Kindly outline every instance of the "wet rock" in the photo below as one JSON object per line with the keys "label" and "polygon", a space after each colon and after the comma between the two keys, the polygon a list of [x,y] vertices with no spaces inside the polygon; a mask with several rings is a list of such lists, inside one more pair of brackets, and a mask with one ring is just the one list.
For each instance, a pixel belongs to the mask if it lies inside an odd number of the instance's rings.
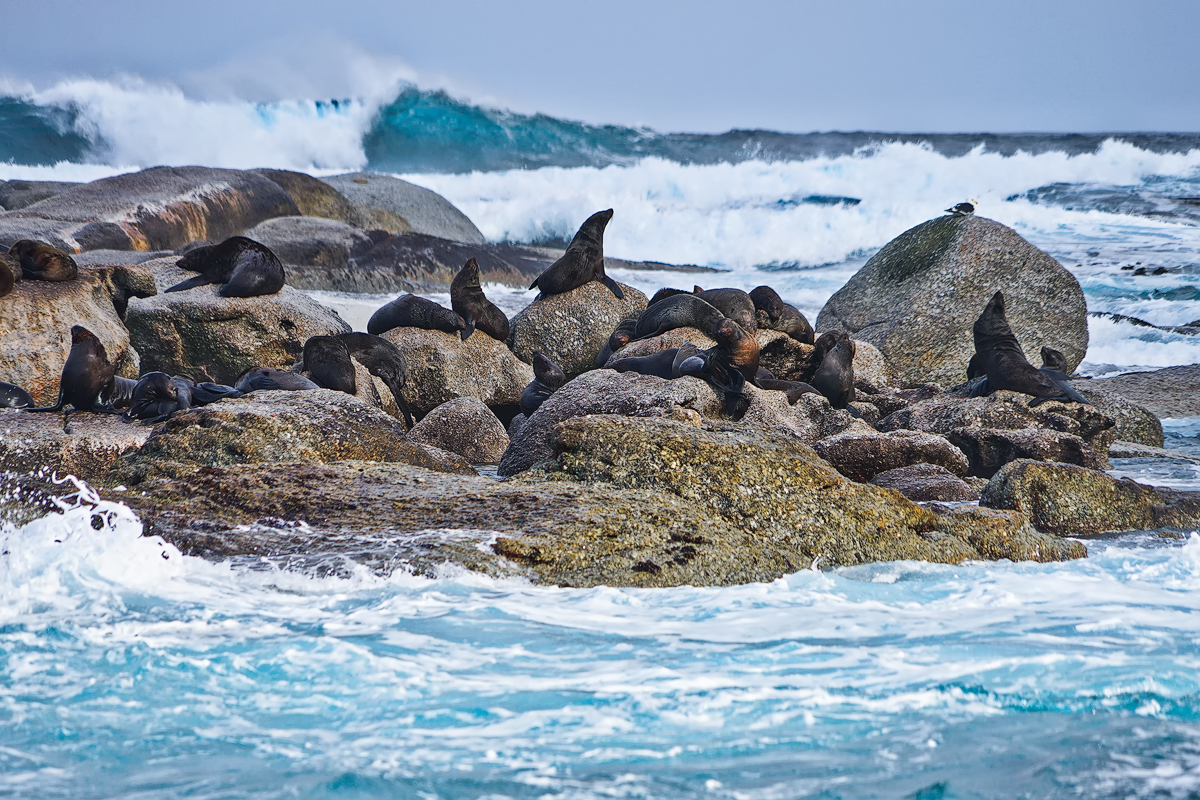
{"label": "wet rock", "polygon": [[180,477],[200,467],[291,462],[324,463],[345,460],[362,460],[407,463],[438,471],[474,474],[468,464],[457,456],[407,440],[400,422],[346,393],[325,389],[303,391],[263,391],[179,413],[154,429],[153,434],[136,453],[121,461],[108,479],[134,485],[154,476]]}
{"label": "wet rock", "polygon": [[1200,457],[1180,451],[1150,446],[1138,443],[1117,440],[1113,442],[1108,452],[1109,459],[1143,458],[1180,460],[1185,461],[1200,462]]}
{"label": "wet rock", "polygon": [[1053,562],[1087,557],[1087,549],[1081,542],[1065,540],[1036,530],[1027,516],[1021,513],[974,506],[965,506],[947,510],[944,517],[953,521],[955,533],[977,551],[981,560],[997,560]]}
{"label": "wet rock", "polygon": [[875,431],[847,432],[822,439],[813,446],[816,452],[852,481],[865,482],[882,472],[916,464],[938,465],[959,476],[967,474],[968,464],[966,456],[942,436],[916,431],[897,430],[885,433]]}
{"label": "wet rock", "polygon": [[1004,465],[1019,459],[1028,459],[1073,464],[1093,469],[1106,469],[1111,466],[1105,454],[1092,449],[1079,436],[1054,430],[1036,429],[1005,430],[976,427],[961,427],[948,432],[945,437],[966,455],[970,465],[969,474],[990,479]]}
{"label": "wet rock", "polygon": [[491,407],[516,404],[525,388],[533,379],[533,370],[529,365],[519,360],[504,344],[480,332],[463,341],[458,335],[445,332],[406,327],[389,330],[381,336],[396,345],[405,356],[409,371],[403,393],[414,413],[423,414],[448,401],[461,397],[474,397]]}
{"label": "wet rock", "polygon": [[991,480],[982,494],[980,504],[986,507],[1015,510],[1027,515],[1038,530],[1062,536],[1089,536],[1107,531],[1148,530],[1165,527],[1191,528],[1200,524],[1200,493],[1178,492],[1141,485],[1127,478],[1117,479],[1103,472],[1066,464],[1017,461],[1004,466]]}
{"label": "wet rock", "polygon": [[1088,338],[1085,302],[1078,281],[1054,259],[1002,224],[977,216],[943,216],[918,225],[887,244],[829,300],[817,319],[816,331],[845,330],[877,347],[902,383],[938,382],[951,386],[961,382],[973,351],[972,325],[995,291],[1004,290],[1008,303],[1008,318],[1031,363],[1040,363],[1039,350],[1044,344],[1063,352],[1073,370],[1086,353]]}
{"label": "wet rock", "polygon": [[409,433],[410,441],[429,445],[461,456],[473,464],[493,464],[499,461],[509,443],[509,437],[500,421],[482,401],[474,397],[462,397],[444,403],[431,410]]}
{"label": "wet rock", "polygon": [[979,493],[956,475],[942,466],[930,463],[916,463],[910,465],[881,472],[870,479],[871,484],[895,490],[914,502],[931,501],[954,502],[979,500]]}
{"label": "wet rock", "polygon": [[390,176],[361,172],[321,178],[355,205],[362,216],[364,227],[382,229],[394,233],[414,232],[470,244],[485,244],[485,239],[476,226],[458,209],[440,195],[432,191]]}
{"label": "wet rock", "polygon": [[625,299],[617,299],[611,290],[596,280],[565,293],[547,296],[533,302],[512,318],[508,346],[522,360],[531,364],[534,352],[540,352],[561,367],[569,379],[593,368],[598,355],[623,317],[644,311],[648,302],[646,296],[635,288],[620,284]]}
{"label": "wet rock", "polygon": [[[361,230],[339,221],[317,217],[280,217],[265,221],[246,232],[245,236],[267,246],[287,265],[301,265],[313,267],[348,268],[350,259],[368,251],[373,245],[371,239]],[[291,284],[296,285],[294,278]]]}
{"label": "wet rock", "polygon": [[125,320],[133,347],[149,355],[142,360],[142,371],[159,371],[232,385],[242,372],[255,366],[291,367],[308,338],[317,335],[333,335],[350,331],[350,327],[334,312],[289,286],[284,286],[277,294],[248,298],[225,298],[218,294],[218,286],[211,285],[131,301]]}
{"label": "wet rock", "polygon": [[77,280],[63,282],[19,281],[11,293],[0,300],[0,380],[17,384],[26,389],[40,405],[51,405],[57,397],[61,372],[71,347],[70,328],[80,324],[98,336],[119,375],[132,378],[139,375],[139,354],[122,322],[130,298],[151,296],[157,291],[150,273],[142,267],[81,267]]}
{"label": "wet rock", "polygon": [[72,475],[89,482],[99,481],[121,457],[137,450],[150,435],[150,428],[123,423],[116,415],[79,412],[63,413],[30,413],[9,409],[0,409],[0,470],[21,473],[33,473],[44,469],[61,477]]}
{"label": "wet rock", "polygon": [[1089,391],[1103,390],[1107,393],[1114,393],[1160,417],[1174,418],[1179,417],[1200,416],[1200,363],[1166,368],[1150,372],[1131,373],[1110,378],[1094,379],[1081,384]]}
{"label": "wet rock", "polygon": [[251,171],[272,181],[283,189],[296,205],[301,215],[308,217],[317,217],[335,220],[360,228],[364,227],[364,219],[356,207],[343,195],[327,183],[308,174],[282,170],[264,168]]}
{"label": "wet rock", "polygon": [[1152,411],[1127,399],[1114,389],[1095,385],[1098,381],[1079,381],[1074,384],[1079,392],[1100,412],[1115,422],[1112,432],[1114,437],[1123,441],[1134,442],[1153,447],[1162,447],[1164,440],[1161,421]]}

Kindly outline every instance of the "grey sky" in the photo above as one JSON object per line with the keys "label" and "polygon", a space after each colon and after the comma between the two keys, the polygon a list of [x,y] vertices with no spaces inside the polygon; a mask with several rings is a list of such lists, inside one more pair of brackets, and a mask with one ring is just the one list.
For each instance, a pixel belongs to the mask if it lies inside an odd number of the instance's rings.
{"label": "grey sky", "polygon": [[5,44],[0,50],[0,75],[41,86],[65,76],[110,77],[122,73],[177,83],[197,96],[237,95],[254,99],[345,96],[356,91],[365,58],[384,71],[404,66],[422,87],[448,87],[454,94],[501,106],[600,123],[645,124],[664,131],[723,131],[734,127],[784,130],[1013,131],[1200,130],[1200,3],[1195,0],[945,0],[821,2],[660,3],[649,0],[461,2],[347,2],[219,0],[185,4],[123,0],[100,3],[4,0]]}

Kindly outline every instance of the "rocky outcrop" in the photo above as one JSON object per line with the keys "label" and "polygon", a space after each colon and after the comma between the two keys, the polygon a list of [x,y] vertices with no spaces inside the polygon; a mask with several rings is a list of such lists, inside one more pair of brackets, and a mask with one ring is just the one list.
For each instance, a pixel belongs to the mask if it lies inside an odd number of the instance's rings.
{"label": "rocky outcrop", "polygon": [[1015,461],[1001,469],[983,491],[980,503],[985,507],[1015,510],[1027,515],[1038,530],[1062,536],[1088,536],[1108,531],[1149,530],[1166,527],[1193,528],[1200,524],[1200,493],[1178,492],[1141,485],[1127,478],[1117,479],[1103,472],[1065,464]]}
{"label": "rocky outcrop", "polygon": [[369,251],[374,243],[362,230],[340,221],[318,217],[279,217],[265,221],[245,232],[245,236],[267,246],[277,255],[284,264],[344,269],[348,268],[350,259]]}
{"label": "rocky outcrop", "polygon": [[1150,446],[1132,442],[1128,442],[1117,440],[1109,447],[1109,459],[1147,458],[1152,459],[1171,459],[1185,461],[1200,462],[1200,457],[1186,452]]}
{"label": "rocky outcrop", "polygon": [[1150,410],[1127,399],[1116,390],[1099,384],[1099,381],[1078,381],[1073,384],[1081,394],[1100,412],[1114,421],[1113,434],[1115,439],[1155,447],[1162,447],[1164,440],[1162,424],[1158,417]]}
{"label": "rocky outcrop", "polygon": [[525,388],[533,379],[533,368],[515,357],[504,344],[482,333],[476,333],[464,341],[456,334],[416,328],[395,328],[381,335],[400,349],[408,365],[408,379],[402,393],[410,406],[417,414],[423,414],[448,401],[461,397],[476,397],[489,407],[517,404]]}
{"label": "rocky outcrop", "polygon": [[0,300],[0,380],[20,385],[28,391],[40,405],[51,405],[58,396],[60,375],[71,347],[70,327],[79,324],[98,336],[119,375],[136,378],[139,373],[139,354],[122,322],[131,298],[152,296],[157,291],[151,272],[140,267],[112,267],[81,267],[77,280],[61,282],[19,281],[11,293]]}
{"label": "rocky outcrop", "polygon": [[358,228],[369,227],[356,207],[344,196],[326,182],[307,174],[284,170],[262,168],[251,171],[281,186],[296,205],[301,215],[308,217],[318,217],[339,221]]}
{"label": "rocky outcrop", "polygon": [[569,379],[593,368],[598,355],[619,323],[624,317],[644,311],[648,302],[646,296],[637,289],[620,283],[625,299],[618,299],[604,284],[592,281],[571,291],[536,300],[512,318],[508,346],[523,362],[532,363],[534,353],[539,352],[559,365]]}
{"label": "rocky outcrop", "polygon": [[[1160,417],[1179,417],[1200,416],[1200,363],[1166,368],[1150,372],[1131,373],[1110,378],[1095,379],[1077,384],[1083,389],[1089,391],[1102,390],[1107,395],[1114,393]],[[1151,446],[1154,442],[1142,442]]]}
{"label": "rocky outcrop", "polygon": [[1106,469],[1111,466],[1106,455],[1091,448],[1078,436],[1060,431],[1041,429],[1001,430],[970,426],[952,429],[945,437],[968,458],[970,475],[989,479],[1004,465],[1019,459],[1026,459],[1073,464],[1092,469]]}
{"label": "rocky outcrop", "polygon": [[469,244],[484,244],[485,239],[476,226],[458,209],[440,195],[432,191],[393,177],[372,173],[360,172],[322,178],[355,205],[362,217],[364,227],[382,229],[394,233],[413,232]]}
{"label": "rocky outcrop", "polygon": [[878,348],[902,383],[938,382],[951,387],[964,380],[966,365],[974,352],[972,325],[997,289],[1006,292],[1008,320],[1032,364],[1040,364],[1040,349],[1044,344],[1063,352],[1073,370],[1085,356],[1088,340],[1086,308],[1078,281],[1051,257],[999,222],[975,216],[943,216],[918,225],[887,244],[829,300],[817,319],[816,331],[845,330]]}
{"label": "rocky outcrop", "polygon": [[409,433],[410,441],[435,447],[461,456],[472,464],[493,464],[499,461],[509,443],[509,438],[502,423],[482,401],[474,397],[462,397],[444,403],[431,410]]}
{"label": "rocky outcrop", "polygon": [[856,431],[839,434],[819,440],[814,446],[816,452],[849,479],[860,482],[869,481],[880,473],[916,464],[938,465],[958,476],[967,474],[969,464],[964,453],[941,436],[917,431],[896,430],[886,433],[871,431]]}
{"label": "rocky outcrop", "polygon": [[32,204],[58,195],[80,184],[72,182],[10,180],[0,182],[0,209],[11,211],[22,209]]}
{"label": "rocky outcrop", "polygon": [[949,502],[977,501],[980,495],[958,476],[941,466],[929,463],[916,463],[910,465],[877,473],[869,482],[874,485],[895,490],[914,502],[940,501]]}
{"label": "rocky outcrop", "polygon": [[99,249],[151,251],[173,249],[193,240],[219,241],[252,227],[268,218],[299,214],[296,205],[278,184],[251,172],[201,167],[157,167],[82,184],[16,211],[0,214],[0,242],[8,245],[21,238],[40,238],[71,252]]}
{"label": "rocky outcrop", "polygon": [[244,371],[255,366],[291,367],[309,336],[346,333],[351,329],[335,312],[319,304],[306,295],[288,286],[276,294],[250,298],[226,298],[219,295],[217,286],[208,286],[131,301],[125,320],[133,346],[145,355],[142,362],[142,371],[159,371],[230,384]]}
{"label": "rocky outcrop", "polygon": [[115,468],[109,480],[135,485],[151,477],[188,475],[199,467],[289,462],[324,463],[345,460],[363,460],[406,463],[440,471],[475,474],[469,465],[456,456],[407,441],[400,422],[348,394],[332,390],[318,389],[306,391],[263,391],[178,413],[156,428],[144,445]]}
{"label": "rocky outcrop", "polygon": [[0,471],[31,473],[42,471],[62,477],[72,475],[89,482],[100,482],[119,458],[136,451],[151,433],[149,427],[124,423],[115,415],[77,412],[69,413],[30,413],[9,409],[0,409]]}

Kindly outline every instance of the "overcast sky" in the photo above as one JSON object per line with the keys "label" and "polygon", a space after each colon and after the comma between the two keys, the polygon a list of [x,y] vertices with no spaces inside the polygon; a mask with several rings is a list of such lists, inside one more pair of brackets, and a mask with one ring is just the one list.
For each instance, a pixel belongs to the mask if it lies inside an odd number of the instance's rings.
{"label": "overcast sky", "polygon": [[195,96],[261,99],[336,97],[362,93],[375,80],[398,75],[490,105],[600,123],[643,124],[665,131],[722,131],[730,129],[936,131],[1200,131],[1200,0],[827,0],[823,2],[654,2],[650,0],[593,0],[587,3],[542,0],[382,2],[211,0],[185,4],[140,0],[4,2],[5,41],[0,50],[0,75],[42,87],[64,77],[134,75],[178,84]]}

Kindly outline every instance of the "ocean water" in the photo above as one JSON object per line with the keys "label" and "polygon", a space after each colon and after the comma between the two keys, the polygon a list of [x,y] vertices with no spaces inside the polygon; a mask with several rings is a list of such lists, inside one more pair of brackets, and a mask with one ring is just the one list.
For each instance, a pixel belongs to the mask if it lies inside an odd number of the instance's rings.
{"label": "ocean water", "polygon": [[[953,567],[905,562],[797,573],[771,583],[725,588],[571,590],[483,577],[447,566],[437,578],[372,574],[349,566],[342,577],[191,558],[143,532],[132,511],[69,482],[75,495],[33,521],[16,513],[30,498],[0,496],[0,796],[86,798],[624,798],[1200,798],[1200,532],[1146,532],[1088,540],[1089,558],[1065,564],[970,563]],[[560,243],[595,209],[614,207],[605,247],[611,256],[715,267],[723,274],[618,270],[613,277],[649,292],[663,286],[771,284],[810,317],[887,240],[965,198],[1055,256],[1079,278],[1092,312],[1091,343],[1082,371],[1093,376],[1200,361],[1200,338],[1179,329],[1200,313],[1200,135],[903,135],[736,131],[720,135],[673,134],[510,113],[404,85],[344,99],[266,104],[196,101],[170,85],[77,79],[0,100],[0,179],[89,180],[155,164],[282,167],[326,174],[364,168],[396,174],[447,195],[494,241]],[[1167,443],[1181,458],[1117,460],[1113,473],[1176,489],[1199,487],[1200,421],[1166,420]],[[317,294],[357,327],[388,297]],[[533,298],[521,289],[488,285],[489,295],[511,314]]]}

